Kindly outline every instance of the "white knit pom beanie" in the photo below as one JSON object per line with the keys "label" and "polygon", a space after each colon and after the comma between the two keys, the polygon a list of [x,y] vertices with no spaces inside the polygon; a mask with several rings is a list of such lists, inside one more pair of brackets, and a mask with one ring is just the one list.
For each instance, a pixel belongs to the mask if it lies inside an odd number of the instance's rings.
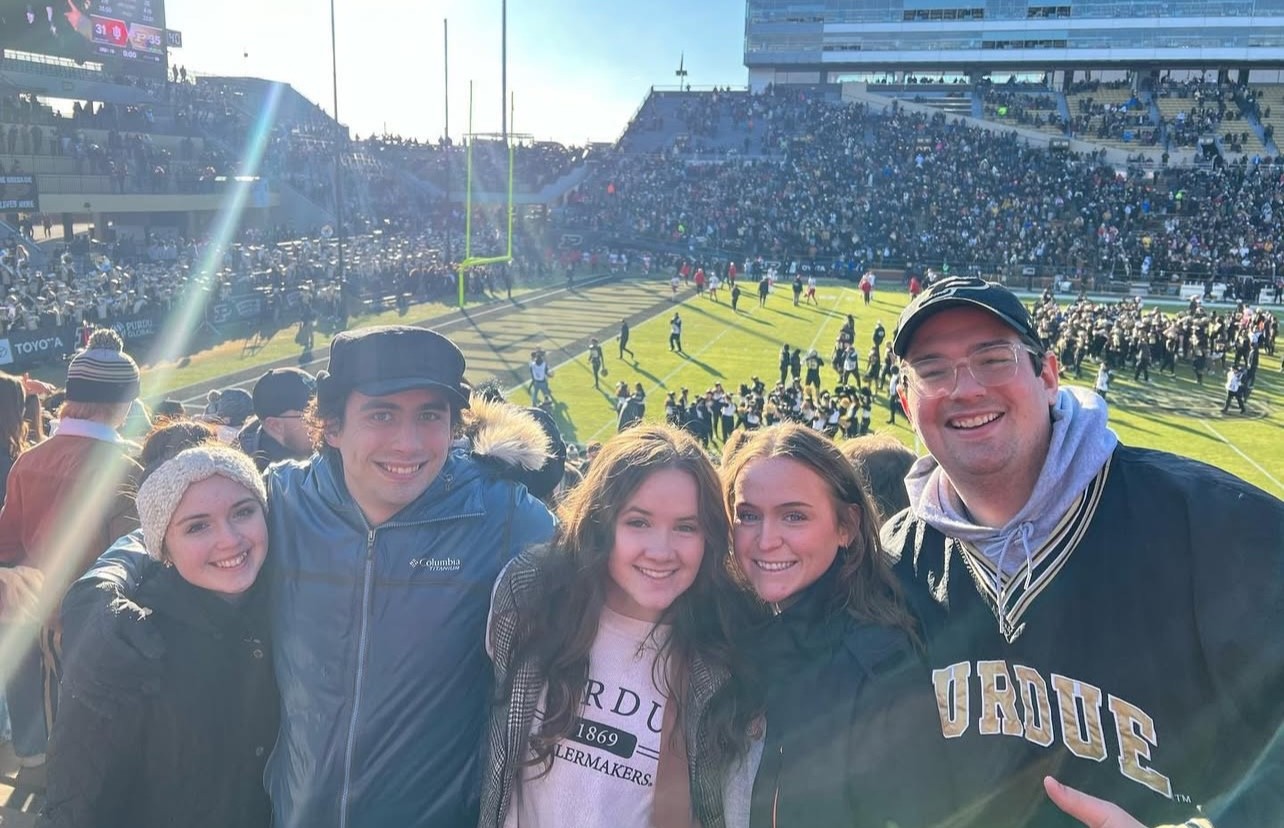
{"label": "white knit pom beanie", "polygon": [[159,466],[144,480],[136,496],[136,505],[144,537],[144,544],[149,555],[156,560],[163,560],[162,550],[165,534],[174,511],[190,485],[216,475],[220,475],[242,485],[255,495],[266,511],[266,491],[263,481],[252,460],[240,451],[212,444],[207,444],[186,449]]}

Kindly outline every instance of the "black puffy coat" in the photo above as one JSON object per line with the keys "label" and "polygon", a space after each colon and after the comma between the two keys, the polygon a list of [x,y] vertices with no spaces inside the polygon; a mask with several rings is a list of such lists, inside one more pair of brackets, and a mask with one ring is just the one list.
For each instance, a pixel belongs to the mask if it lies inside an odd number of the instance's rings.
{"label": "black puffy coat", "polygon": [[265,828],[270,825],[270,805],[263,786],[263,769],[278,734],[279,704],[267,634],[264,578],[237,605],[185,582],[171,566],[149,565],[135,600],[155,613],[149,618],[165,641],[164,670],[158,684],[120,690],[112,701],[113,715],[101,715],[101,701],[92,708],[65,691],[49,745],[48,785],[45,809],[38,824],[43,828],[85,828],[129,825],[133,828]]}
{"label": "black puffy coat", "polygon": [[751,828],[806,828],[828,826],[921,828],[946,824],[953,802],[949,775],[939,758],[940,726],[930,681],[904,630],[860,622],[835,603],[838,561],[824,575],[761,631],[755,652],[766,678],[766,741],[752,791]]}

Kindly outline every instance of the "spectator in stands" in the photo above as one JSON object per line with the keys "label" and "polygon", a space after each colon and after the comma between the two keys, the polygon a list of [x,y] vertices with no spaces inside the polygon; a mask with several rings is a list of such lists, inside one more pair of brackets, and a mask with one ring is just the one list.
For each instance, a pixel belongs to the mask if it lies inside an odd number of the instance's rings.
{"label": "spectator in stands", "polygon": [[220,439],[229,444],[233,442],[240,429],[254,413],[254,405],[252,395],[243,389],[233,387],[224,389],[213,389],[207,393],[207,404],[202,414],[202,419],[218,428]]}
{"label": "spectator in stands", "polygon": [[[452,342],[427,329],[391,325],[341,333],[331,341],[329,374],[320,380],[311,413],[317,452],[307,464],[276,464],[266,472],[272,552],[267,571],[272,588],[271,629],[284,726],[265,772],[275,826],[317,828],[345,824],[395,824],[412,828],[477,822],[478,745],[491,692],[490,671],[481,646],[486,622],[486,591],[440,588],[445,580],[458,585],[492,583],[504,563],[529,544],[549,539],[553,520],[539,502],[463,450],[451,451],[452,438],[470,399],[463,356]],[[130,637],[143,648],[128,665],[84,663],[84,674],[68,674],[65,688],[93,699],[106,674],[155,670],[156,635],[149,626],[112,614],[99,584],[104,578],[132,596],[138,585],[128,582],[130,560],[137,564],[137,540],[123,540],[64,604],[63,615],[83,640]],[[430,646],[403,633],[411,627],[437,629]],[[370,642],[363,658],[344,644],[354,636]],[[365,758],[349,768],[344,757],[359,749]],[[354,685],[363,702],[350,706]],[[489,518],[477,521],[469,502]],[[381,607],[373,616],[367,609],[372,600]],[[302,571],[327,577],[299,579]],[[336,583],[347,598],[336,600]]]}
{"label": "spectator in stands", "polygon": [[0,513],[0,563],[37,567],[45,576],[37,620],[43,627],[29,626],[8,633],[21,637],[21,657],[5,688],[15,733],[15,752],[25,765],[43,764],[50,719],[56,710],[61,656],[60,630],[55,611],[68,584],[81,575],[111,542],[136,524],[130,496],[141,470],[118,432],[139,389],[139,371],[115,331],[95,330],[88,347],[71,360],[67,370],[66,399],[62,406],[57,434],[18,456],[9,474],[6,499]]}
{"label": "spectator in stands", "polygon": [[[621,434],[606,443],[587,478],[562,506],[559,533],[550,546],[531,548],[506,567],[495,587],[487,638],[500,698],[490,717],[480,825],[496,828],[513,824],[661,825],[722,824],[722,792],[728,767],[745,750],[753,706],[742,684],[732,678],[730,641],[747,609],[726,568],[727,521],[712,463],[690,436],[669,426],[648,425]],[[576,733],[584,706],[611,732],[637,737],[627,768],[634,777],[602,773],[563,758],[573,748],[596,762],[619,757],[609,746]],[[589,697],[593,687],[628,688],[637,704],[611,707]],[[670,573],[658,587],[651,569]]]}
{"label": "spectator in stands", "polygon": [[[146,471],[137,496],[143,542],[152,561],[136,596],[151,612],[148,623],[164,640],[168,658],[158,676],[138,675],[134,688],[119,688],[111,716],[105,716],[69,693],[52,733],[46,802],[39,824],[45,828],[68,828],[107,823],[145,826],[204,825],[270,826],[272,811],[261,781],[269,746],[277,740],[278,700],[269,651],[267,587],[257,579],[268,553],[265,487],[257,469],[243,453],[207,443],[178,453]],[[114,642],[119,651],[97,654],[96,659],[132,660],[127,642]]]}
{"label": "spectator in stands", "polygon": [[[1162,188],[1145,176],[1120,177],[1096,155],[1059,155],[1027,146],[1008,132],[991,132],[950,122],[946,117],[831,103],[819,98],[803,100],[783,94],[763,96],[765,106],[775,108],[781,163],[745,162],[693,165],[675,163],[668,157],[618,151],[599,166],[603,187],[586,187],[582,198],[568,205],[559,218],[571,230],[625,228],[636,235],[664,240],[665,230],[678,225],[712,227],[749,250],[781,251],[789,256],[851,263],[948,261],[951,267],[1001,272],[1028,263],[1090,273],[1123,270],[1121,256],[1138,273],[1146,256],[1152,256],[1151,273],[1208,276],[1235,273],[1253,274],[1265,282],[1284,264],[1284,250],[1272,242],[1284,226],[1284,211],[1276,208],[1284,188],[1279,176],[1258,174],[1253,165],[1227,165],[1209,170],[1166,169]],[[1235,204],[1243,213],[1243,238],[1219,230],[1217,211],[1182,209],[1182,204]],[[816,183],[814,189],[790,186],[799,177]],[[604,196],[607,181],[615,184],[615,196]],[[897,163],[921,155],[923,163]],[[724,207],[733,200],[738,206],[733,214]]]}
{"label": "spectator in stands", "polygon": [[305,421],[306,412],[316,392],[316,381],[312,375],[300,369],[283,368],[269,370],[257,380],[252,391],[254,418],[245,423],[237,435],[236,445],[253,459],[257,467],[262,470],[272,463],[288,459],[305,460],[312,454],[312,446]]}
{"label": "spectator in stands", "polygon": [[[932,456],[919,458],[906,480],[912,507],[887,523],[881,536],[922,629],[921,658],[932,672],[939,709],[936,755],[950,765],[961,797],[957,812],[963,825],[1091,825],[1270,824],[1280,812],[1279,731],[1284,720],[1284,649],[1274,631],[1284,612],[1284,502],[1219,470],[1166,453],[1124,446],[1108,427],[1105,403],[1085,389],[1059,387],[1055,356],[1045,350],[1033,320],[1019,299],[999,284],[953,277],[935,284],[902,312],[892,346],[906,367],[901,391],[910,419]],[[1038,739],[1003,734],[975,705],[967,713],[967,687],[1048,687],[1068,715],[1043,718]],[[1074,711],[1081,691],[1103,701],[1101,723],[1079,729]],[[1134,618],[1185,618],[1182,624],[1134,628]],[[1037,688],[1026,710],[1044,708]],[[1198,787],[1189,798],[1172,794]]]}
{"label": "spectator in stands", "polygon": [[759,599],[772,608],[773,618],[753,630],[745,644],[761,678],[765,704],[765,743],[747,760],[756,777],[748,795],[748,825],[944,825],[953,817],[952,786],[939,756],[939,725],[930,676],[915,656],[916,623],[899,595],[878,542],[874,510],[851,465],[831,441],[815,431],[792,423],[765,428],[724,454],[722,474],[726,507],[732,517],[734,556]]}
{"label": "spectator in stands", "polygon": [[0,372],[0,506],[5,501],[8,475],[18,457],[27,447],[26,390],[21,379]]}
{"label": "spectator in stands", "polygon": [[838,447],[853,465],[876,510],[879,527],[889,518],[910,505],[903,480],[917,457],[896,439],[888,435],[874,435],[845,440]]}

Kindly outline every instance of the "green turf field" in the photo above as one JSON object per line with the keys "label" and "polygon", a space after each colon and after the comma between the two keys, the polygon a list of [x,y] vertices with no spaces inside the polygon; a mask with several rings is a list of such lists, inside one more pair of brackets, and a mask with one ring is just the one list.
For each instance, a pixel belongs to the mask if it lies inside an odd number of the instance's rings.
{"label": "green turf field", "polygon": [[[899,313],[909,297],[901,292],[878,290],[869,309],[864,306],[858,289],[822,283],[819,307],[794,307],[787,287],[778,288],[762,309],[748,290],[741,298],[740,313],[732,313],[725,295],[721,303],[690,297],[675,307],[684,319],[683,340],[686,357],[667,350],[669,308],[650,321],[634,327],[630,344],[638,360],[618,361],[614,340],[603,343],[609,375],[596,392],[585,353],[556,368],[550,384],[559,401],[555,409],[569,440],[582,443],[608,437],[615,429],[614,382],[642,382],[648,394],[647,419],[662,419],[665,392],[687,386],[694,395],[720,380],[731,391],[757,373],[771,387],[778,377],[778,355],[782,342],[806,351],[814,346],[826,361],[847,312],[856,316],[856,344],[863,360],[875,321],[882,319],[890,337]],[[1179,367],[1176,380],[1151,371],[1151,384],[1133,382],[1130,372],[1116,372],[1110,388],[1110,418],[1114,429],[1125,443],[1159,448],[1194,457],[1227,470],[1280,497],[1284,497],[1284,420],[1280,415],[1284,383],[1277,357],[1264,357],[1247,415],[1219,413],[1224,397],[1221,375],[1207,374],[1203,387],[1196,385],[1188,368]],[[874,409],[873,428],[889,432],[914,448],[914,435],[901,418],[888,426],[885,405]],[[822,369],[823,387],[832,387],[837,379],[829,367]],[[1085,367],[1083,381],[1065,380],[1090,387],[1095,371]],[[529,401],[525,387],[510,396],[516,401]]]}
{"label": "green turf field", "polygon": [[[580,291],[548,305],[521,309],[522,319],[486,319],[474,331],[493,338],[490,350],[504,353],[506,366],[523,365],[528,343],[554,348],[597,331],[603,343],[608,373],[599,392],[594,390],[585,352],[553,354],[554,374],[549,384],[557,398],[555,413],[568,440],[581,444],[615,433],[614,383],[642,383],[648,395],[648,419],[662,419],[665,392],[687,386],[693,395],[720,381],[731,391],[757,373],[771,387],[778,375],[778,356],[782,342],[806,351],[813,347],[827,360],[846,313],[853,313],[857,322],[856,343],[863,360],[875,321],[881,319],[890,334],[908,297],[904,292],[880,289],[867,309],[857,289],[835,283],[821,283],[819,306],[794,307],[787,285],[780,286],[761,309],[751,287],[743,293],[739,314],[731,311],[725,289],[720,303],[688,294],[680,303],[669,303],[667,279],[654,278]],[[1202,388],[1195,384],[1188,368],[1180,367],[1176,380],[1152,371],[1152,384],[1132,382],[1131,373],[1116,372],[1110,391],[1111,423],[1124,442],[1169,450],[1210,462],[1284,498],[1284,420],[1280,414],[1284,384],[1277,357],[1264,357],[1248,415],[1222,415],[1222,376],[1209,373]],[[151,394],[162,397],[166,391],[298,353],[290,328],[282,330],[266,348],[250,353],[240,339],[196,354],[181,364],[145,371],[144,384]],[[658,313],[647,321],[634,324],[631,343],[637,359],[618,360],[614,336],[622,313],[637,312],[637,291],[656,297]],[[914,436],[902,419],[888,426],[886,404],[876,406],[872,425],[914,447]],[[442,306],[420,306],[402,318],[393,313],[361,319],[361,323],[426,320],[450,310]],[[668,351],[669,318],[675,309],[683,315],[685,356]],[[529,402],[527,387],[510,388],[513,401]],[[542,328],[544,340],[520,333],[518,326]],[[821,371],[824,387],[835,385],[836,375],[827,367]],[[324,355],[326,339],[318,334],[315,353]],[[1096,370],[1085,367],[1083,385],[1088,386]],[[622,294],[630,293],[628,309],[620,308]]]}

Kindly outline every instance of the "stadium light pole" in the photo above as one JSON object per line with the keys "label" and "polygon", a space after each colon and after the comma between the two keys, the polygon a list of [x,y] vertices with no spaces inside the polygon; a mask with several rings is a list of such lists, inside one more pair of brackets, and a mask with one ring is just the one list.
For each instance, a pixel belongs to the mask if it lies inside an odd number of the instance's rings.
{"label": "stadium light pole", "polygon": [[445,155],[445,181],[446,187],[444,219],[445,247],[445,262],[447,267],[451,267],[452,257],[451,226],[451,212],[452,168],[449,123],[449,71],[448,48],[448,20],[443,18],[443,89],[444,111],[444,138],[443,151]]}
{"label": "stadium light pole", "polygon": [[504,148],[507,149],[508,139],[508,117],[507,70],[507,0],[501,0],[501,132]]}
{"label": "stadium light pole", "polygon": [[342,129],[339,118],[337,71],[337,32],[335,12],[335,0],[330,0],[330,24],[332,68],[332,87],[334,118],[336,125],[334,159],[336,240],[337,244],[337,266],[340,288],[340,309],[341,317],[346,323],[347,313],[348,289],[344,258],[344,215],[341,158],[342,150]]}

